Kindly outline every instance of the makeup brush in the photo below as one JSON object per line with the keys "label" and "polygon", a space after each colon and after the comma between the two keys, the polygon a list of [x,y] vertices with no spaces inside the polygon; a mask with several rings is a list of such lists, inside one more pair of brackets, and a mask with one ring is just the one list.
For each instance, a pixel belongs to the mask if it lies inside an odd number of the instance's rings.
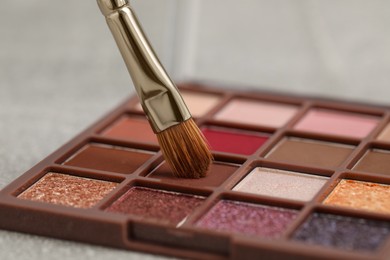
{"label": "makeup brush", "polygon": [[213,158],[203,135],[194,121],[178,90],[164,69],[156,55],[142,29],[134,12],[126,0],[97,0],[100,9],[104,16],[121,53],[132,79],[144,111],[155,134],[156,134],[164,157],[177,177],[194,178],[204,177]]}

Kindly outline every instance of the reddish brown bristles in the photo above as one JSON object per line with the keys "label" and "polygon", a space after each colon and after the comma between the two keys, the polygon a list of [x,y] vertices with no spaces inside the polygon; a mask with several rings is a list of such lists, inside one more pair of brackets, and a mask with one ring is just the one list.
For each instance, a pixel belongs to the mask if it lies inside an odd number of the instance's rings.
{"label": "reddish brown bristles", "polygon": [[206,176],[210,164],[213,158],[208,146],[203,135],[192,118],[191,118],[186,121],[165,130],[157,134],[157,137],[163,154],[165,159],[171,167],[172,170],[175,176],[183,178],[198,178]]}

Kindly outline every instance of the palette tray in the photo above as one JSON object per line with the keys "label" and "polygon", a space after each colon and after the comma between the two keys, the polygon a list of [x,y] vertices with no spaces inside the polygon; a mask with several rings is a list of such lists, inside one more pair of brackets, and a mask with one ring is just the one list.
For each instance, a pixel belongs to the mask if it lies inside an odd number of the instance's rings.
{"label": "palette tray", "polygon": [[261,257],[295,259],[390,259],[390,108],[363,104],[262,92],[241,91],[198,84],[182,84],[181,92],[195,119],[210,144],[215,159],[206,178],[197,179],[178,179],[173,177],[161,154],[156,138],[150,129],[136,97],[128,100],[3,189],[0,194],[0,227],[4,229],[131,250],[196,259],[248,259]]}

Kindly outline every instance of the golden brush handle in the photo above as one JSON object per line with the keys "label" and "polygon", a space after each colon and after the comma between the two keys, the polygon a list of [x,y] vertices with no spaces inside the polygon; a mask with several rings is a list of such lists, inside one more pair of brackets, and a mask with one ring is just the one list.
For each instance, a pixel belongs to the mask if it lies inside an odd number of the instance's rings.
{"label": "golden brush handle", "polygon": [[181,123],[192,117],[176,87],[164,69],[151,46],[141,27],[135,14],[129,5],[127,0],[97,0],[99,7],[105,18],[125,62],[134,84],[142,106],[148,118],[154,132],[159,133],[170,127]]}

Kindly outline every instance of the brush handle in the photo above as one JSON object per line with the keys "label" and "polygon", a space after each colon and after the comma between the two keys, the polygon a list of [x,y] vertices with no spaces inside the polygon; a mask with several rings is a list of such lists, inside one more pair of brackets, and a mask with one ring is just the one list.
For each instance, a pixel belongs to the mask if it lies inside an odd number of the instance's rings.
{"label": "brush handle", "polygon": [[134,12],[129,5],[127,0],[97,0],[100,9],[104,16],[125,62],[134,84],[142,106],[148,118],[154,132],[159,133],[170,127],[181,123],[192,117],[175,85],[170,78],[161,64],[142,29]]}

